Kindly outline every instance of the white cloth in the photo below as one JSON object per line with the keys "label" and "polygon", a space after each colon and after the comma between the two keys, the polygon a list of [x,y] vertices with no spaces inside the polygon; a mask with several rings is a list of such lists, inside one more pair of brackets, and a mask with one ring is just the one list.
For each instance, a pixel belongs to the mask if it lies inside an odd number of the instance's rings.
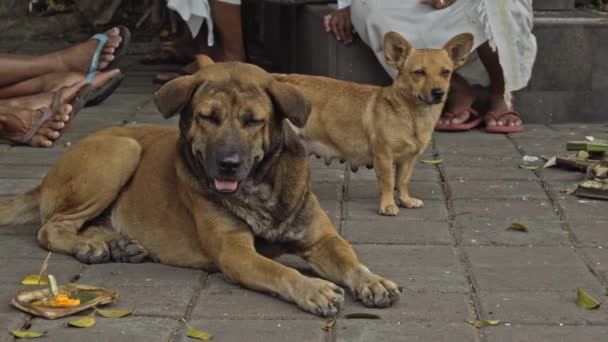
{"label": "white cloth", "polygon": [[[468,32],[474,35],[474,49],[488,40],[491,47],[497,51],[505,80],[505,101],[510,105],[512,91],[520,89],[526,86],[531,76],[532,68],[536,55],[536,40],[532,33],[532,0],[457,0],[453,5],[441,10],[436,10],[418,0],[351,0],[339,0],[339,7],[351,6],[352,23],[360,37],[372,49],[387,72],[394,78],[398,72],[386,64],[383,48],[383,35],[390,31],[400,32],[415,48],[440,48],[451,38],[460,33]],[[485,85],[489,84],[487,73],[475,52],[457,72],[471,83]]]}
{"label": "white cloth", "polygon": [[[206,23],[208,31],[207,42],[209,47],[214,45],[213,22],[211,16],[211,12],[208,0],[168,0],[167,7],[172,10],[176,11],[186,23],[193,37],[197,36],[203,23]],[[219,0],[219,1],[236,5],[240,5],[242,0]]]}

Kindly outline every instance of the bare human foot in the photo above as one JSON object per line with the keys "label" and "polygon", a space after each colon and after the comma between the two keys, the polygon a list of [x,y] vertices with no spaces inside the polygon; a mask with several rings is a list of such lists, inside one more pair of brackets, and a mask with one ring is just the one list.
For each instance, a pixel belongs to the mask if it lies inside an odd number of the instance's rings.
{"label": "bare human foot", "polygon": [[72,110],[72,106],[68,104],[61,104],[51,109],[53,114],[33,135],[29,141],[22,141],[26,136],[38,122],[44,114],[41,110],[4,106],[0,105],[0,138],[9,140],[15,143],[23,143],[35,147],[52,147],[53,141],[60,137],[61,131],[65,126],[70,117]]}
{"label": "bare human foot", "polygon": [[[64,70],[69,71],[74,71],[83,73],[87,73],[89,70],[91,59],[99,43],[99,41],[95,39],[90,39],[86,41],[72,46],[62,50],[51,53],[52,56],[56,58],[57,62],[64,66]],[[98,70],[103,70],[115,58],[114,54],[122,41],[119,28],[115,27],[105,32],[105,34],[108,38],[108,40],[102,49],[98,62]]]}
{"label": "bare human foot", "polygon": [[512,109],[509,108],[505,102],[503,94],[499,95],[491,95],[490,100],[490,107],[488,113],[494,113],[484,117],[486,127],[498,126],[499,127],[517,127],[522,126],[522,122],[520,118],[515,114],[511,114],[501,115],[504,113],[513,113]]}

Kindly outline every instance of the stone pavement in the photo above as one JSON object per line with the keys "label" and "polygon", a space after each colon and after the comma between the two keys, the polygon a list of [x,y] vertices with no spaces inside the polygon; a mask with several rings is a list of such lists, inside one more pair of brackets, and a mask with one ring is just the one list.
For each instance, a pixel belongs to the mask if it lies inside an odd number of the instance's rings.
{"label": "stone pavement", "polygon": [[[382,316],[380,320],[339,320],[331,333],[320,330],[322,320],[278,299],[228,284],[221,275],[154,264],[117,264],[85,265],[68,256],[52,255],[49,269],[62,283],[79,274],[80,282],[119,289],[121,297],[113,307],[137,309],[133,316],[115,320],[99,318],[96,326],[88,329],[65,328],[66,319],[52,321],[33,319],[9,306],[10,299],[22,286],[18,285],[23,276],[37,273],[46,252],[35,244],[35,226],[0,228],[0,341],[12,341],[7,328],[18,328],[31,321],[31,330],[47,332],[46,341],[186,341],[185,324],[178,319],[185,316],[191,325],[214,334],[216,341],[494,341],[608,341],[608,203],[581,199],[559,191],[582,177],[579,173],[553,169],[530,171],[517,168],[521,155],[552,155],[564,149],[566,140],[591,135],[608,136],[608,125],[584,125],[570,124],[552,126],[528,125],[525,133],[507,136],[486,134],[479,131],[457,134],[437,134],[424,158],[443,158],[441,165],[417,164],[411,191],[427,202],[423,209],[402,209],[398,217],[383,217],[376,215],[377,200],[375,176],[366,169],[353,174],[337,162],[328,167],[313,159],[314,190],[343,236],[353,244],[359,256],[371,269],[396,281],[405,288],[402,299],[396,306],[383,310],[366,308],[349,297],[343,313],[370,312]],[[0,145],[0,198],[7,198],[35,186],[49,167],[64,151],[66,142],[75,142],[90,132],[107,127],[128,124],[152,124],[175,125],[177,120],[164,121],[151,102],[153,68],[135,64],[132,59],[127,78],[119,90],[102,105],[84,110],[55,148],[46,150]],[[584,310],[575,305],[576,287],[584,288],[604,304],[597,310]],[[465,321],[474,319],[501,319],[500,326],[475,329]],[[504,230],[514,221],[527,224],[529,233]],[[306,265],[293,257],[284,257],[283,262],[307,270]]]}

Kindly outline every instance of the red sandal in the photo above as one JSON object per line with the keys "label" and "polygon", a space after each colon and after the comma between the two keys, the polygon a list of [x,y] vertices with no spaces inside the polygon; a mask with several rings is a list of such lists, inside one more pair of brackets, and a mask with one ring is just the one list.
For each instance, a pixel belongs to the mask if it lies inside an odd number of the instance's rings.
{"label": "red sandal", "polygon": [[435,127],[435,131],[467,131],[472,129],[480,125],[482,121],[480,114],[472,108],[468,107],[461,107],[451,112],[445,112],[442,116],[443,118],[447,118],[451,121],[458,113],[467,112],[470,114],[468,119],[465,122],[456,124],[457,123],[453,123],[441,124],[437,123]]}
{"label": "red sandal", "polygon": [[[524,128],[523,124],[518,126],[502,126],[494,125],[490,126],[486,125],[485,131],[488,133],[516,133],[523,132]],[[502,113],[492,112],[487,112],[485,116],[489,116],[495,120],[496,122],[502,118],[507,115],[512,115],[520,118],[519,113],[512,111],[507,111]]]}

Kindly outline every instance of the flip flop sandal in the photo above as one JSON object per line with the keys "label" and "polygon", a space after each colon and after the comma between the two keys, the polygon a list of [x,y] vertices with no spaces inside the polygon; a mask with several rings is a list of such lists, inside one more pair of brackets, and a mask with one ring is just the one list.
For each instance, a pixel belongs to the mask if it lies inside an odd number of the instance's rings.
{"label": "flip flop sandal", "polygon": [[472,129],[480,125],[482,121],[480,114],[472,108],[468,107],[461,107],[451,112],[445,112],[442,116],[443,118],[447,118],[451,121],[458,113],[467,112],[470,114],[468,119],[462,123],[453,123],[441,124],[437,123],[435,127],[435,131],[467,131]]}
{"label": "flip flop sandal", "polygon": [[182,69],[175,69],[177,70],[161,71],[164,73],[174,73],[178,74],[178,76],[174,78],[170,79],[161,79],[157,77],[154,78],[152,82],[154,84],[164,84],[174,79],[183,76],[187,76],[192,74]]}
{"label": "flip flop sandal", "polygon": [[67,87],[64,87],[55,92],[55,93],[50,107],[46,106],[41,107],[36,109],[36,110],[41,112],[41,116],[38,120],[28,131],[22,138],[18,143],[19,144],[28,145],[31,140],[45,123],[54,116],[53,109],[60,103],[61,99],[61,92]]}
{"label": "flip flop sandal", "polygon": [[[61,131],[61,132],[65,132],[70,126],[79,112],[86,106],[87,100],[90,95],[95,89],[92,85],[86,84],[80,89],[75,97],[70,104],[72,108],[69,119],[65,124]],[[60,99],[60,93],[65,87],[55,93],[54,99],[51,108],[53,108],[59,103]],[[60,137],[56,138],[58,139],[62,136],[60,132]]]}
{"label": "flip flop sandal", "polygon": [[[118,27],[122,40],[119,46],[115,49],[114,58],[103,70],[110,70],[116,68],[126,54],[127,52],[131,37],[131,33],[127,27],[120,24]],[[103,49],[109,38],[106,34],[102,33],[93,35],[90,39],[98,40],[98,44],[91,59],[89,70],[86,77],[86,82],[91,83],[96,73],[101,70],[98,69],[99,58]]]}
{"label": "flip flop sandal", "polygon": [[[515,133],[522,132],[524,129],[523,125],[517,126],[500,126],[494,125],[490,126],[486,125],[485,131],[488,133]],[[519,118],[519,113],[512,111],[509,111],[500,113],[492,112],[487,112],[485,116],[489,116],[496,121],[500,120],[502,118],[507,115],[513,115]]]}
{"label": "flip flop sandal", "polygon": [[121,84],[125,77],[123,74],[119,74],[109,79],[105,84],[98,88],[93,87],[87,97],[85,107],[93,106],[97,105],[101,103],[111,95]]}

